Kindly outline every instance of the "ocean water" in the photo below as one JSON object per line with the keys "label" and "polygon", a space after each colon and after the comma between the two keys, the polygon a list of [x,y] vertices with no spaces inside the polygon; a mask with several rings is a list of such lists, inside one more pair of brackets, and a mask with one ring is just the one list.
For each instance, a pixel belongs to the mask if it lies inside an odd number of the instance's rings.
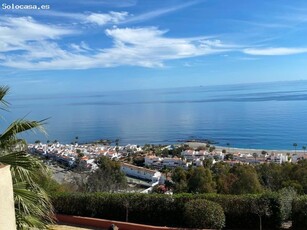
{"label": "ocean water", "polygon": [[29,133],[21,136],[31,142],[36,140],[47,141],[59,140],[64,143],[71,143],[77,135],[80,142],[88,142],[100,139],[120,139],[120,144],[171,143],[194,138],[215,140],[221,145],[228,143],[234,147],[266,149],[293,149],[293,142],[298,143],[298,150],[303,145],[307,145],[307,81],[264,83],[217,86],[206,86],[152,90],[142,90],[109,92],[105,91],[80,94],[55,95],[51,94],[47,96],[39,95],[28,96],[23,98],[12,95],[7,99],[11,102],[10,113],[2,112],[6,123],[25,116],[29,119],[38,119],[49,118],[45,126],[48,136],[37,133]]}

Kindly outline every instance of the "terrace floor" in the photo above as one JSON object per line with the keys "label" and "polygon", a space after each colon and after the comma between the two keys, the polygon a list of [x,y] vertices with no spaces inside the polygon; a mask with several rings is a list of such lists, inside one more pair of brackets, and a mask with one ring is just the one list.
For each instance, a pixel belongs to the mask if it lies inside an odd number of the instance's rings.
{"label": "terrace floor", "polygon": [[64,224],[59,223],[51,226],[50,225],[50,229],[53,230],[107,230],[105,229],[99,228],[87,227],[75,225],[68,224],[70,225],[63,223]]}

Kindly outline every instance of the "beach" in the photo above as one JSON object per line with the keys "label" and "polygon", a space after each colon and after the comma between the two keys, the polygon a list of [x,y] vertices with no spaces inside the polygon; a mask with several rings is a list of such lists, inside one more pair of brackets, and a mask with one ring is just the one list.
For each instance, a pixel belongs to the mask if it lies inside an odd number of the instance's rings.
{"label": "beach", "polygon": [[[213,145],[211,146],[215,146],[216,151],[222,151],[224,148],[227,152],[228,153],[245,153],[250,154],[255,153],[260,154],[263,152],[261,151],[266,151],[268,153],[278,153],[285,154],[289,153],[292,154],[296,153],[299,154],[303,154],[304,152],[304,151],[300,149],[294,150],[295,149],[289,150],[280,150],[262,149],[258,149],[242,148],[238,148],[229,146],[219,146]],[[198,142],[187,142],[184,144],[186,144],[195,149],[196,148],[208,145],[206,143]]]}

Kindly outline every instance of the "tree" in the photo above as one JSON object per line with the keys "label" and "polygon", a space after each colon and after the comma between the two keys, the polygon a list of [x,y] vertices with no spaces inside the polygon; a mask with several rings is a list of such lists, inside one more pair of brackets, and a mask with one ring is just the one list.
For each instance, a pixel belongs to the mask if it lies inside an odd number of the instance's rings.
{"label": "tree", "polygon": [[177,193],[183,192],[187,192],[187,174],[185,170],[181,167],[177,167],[173,170],[172,175],[172,181],[175,183],[174,188],[174,192]]}
{"label": "tree", "polygon": [[233,160],[234,159],[234,155],[229,153],[225,155],[224,160]]}
{"label": "tree", "polygon": [[293,145],[295,149],[295,153],[296,155],[296,151],[298,144],[297,143],[293,143]]}
{"label": "tree", "polygon": [[230,149],[230,143],[226,143],[226,144],[228,148],[228,153]]}
{"label": "tree", "polygon": [[302,187],[305,194],[307,193],[307,161],[305,160],[300,160],[293,168],[293,170],[290,177],[291,177],[292,180],[296,180]]}
{"label": "tree", "polygon": [[118,155],[119,149],[119,139],[116,139],[115,142],[116,147],[115,150]]}
{"label": "tree", "polygon": [[166,148],[164,148],[161,153],[162,157],[168,157],[169,153],[169,150]]}
{"label": "tree", "polygon": [[306,147],[306,146],[302,146],[302,148],[304,152],[305,155]]}
{"label": "tree", "polygon": [[184,207],[184,218],[188,225],[188,227],[206,229],[210,228],[211,229],[222,229],[225,225],[225,215],[222,207],[218,204],[214,202],[203,199],[195,199],[187,202]]}
{"label": "tree", "polygon": [[284,165],[277,164],[273,163],[268,163],[270,164],[260,164],[256,166],[256,170],[261,184],[268,190],[273,191],[277,191],[282,188],[282,185],[283,181],[287,181],[288,179],[287,167]]}
{"label": "tree", "polygon": [[270,210],[270,200],[269,202],[268,198],[262,197],[261,198],[255,199],[251,202],[251,209],[252,213],[256,214],[258,216],[259,220],[259,229],[262,230],[262,217],[269,216],[272,214]]}
{"label": "tree", "polygon": [[209,152],[212,152],[216,149],[215,146],[210,146],[209,148]]}
{"label": "tree", "polygon": [[79,137],[77,135],[75,138],[75,142],[77,145]]}
{"label": "tree", "polygon": [[202,167],[198,167],[192,169],[190,177],[188,181],[188,191],[194,193],[209,193],[214,192],[214,184],[212,180],[212,176],[211,171],[207,168]]}
{"label": "tree", "polygon": [[[17,134],[31,130],[36,129],[44,132],[42,126],[46,120],[38,121],[31,121],[23,119],[18,119],[9,125],[0,136],[0,164],[10,165],[13,183],[15,205],[16,223],[18,229],[28,229],[30,228],[43,229],[47,228],[47,224],[52,222],[53,210],[52,206],[46,193],[36,182],[37,175],[44,174],[46,169],[40,160],[29,155],[27,151],[27,145],[25,141],[17,138]],[[1,109],[4,110],[10,104],[3,99],[7,94],[10,88],[1,86],[0,89],[0,102],[2,105]]]}
{"label": "tree", "polygon": [[79,189],[82,191],[93,192],[114,192],[127,187],[127,183],[125,175],[121,172],[119,163],[111,160],[107,157],[102,156],[98,159],[96,163],[98,164],[99,168],[93,172],[89,174],[87,179],[85,180],[83,185],[81,185]]}
{"label": "tree", "polygon": [[233,194],[238,194],[255,193],[259,193],[263,191],[262,187],[259,181],[257,173],[254,167],[246,165],[236,165],[229,171],[232,173],[237,177],[237,181],[233,182],[230,192]]}
{"label": "tree", "polygon": [[254,152],[253,154],[252,154],[255,160],[254,162],[256,165],[256,161],[258,154]]}
{"label": "tree", "polygon": [[230,173],[230,167],[228,164],[221,162],[217,162],[219,163],[214,164],[212,168],[213,173],[216,185],[217,192],[220,193],[225,194],[229,194],[232,186],[234,182],[238,180],[238,178],[232,173]]}

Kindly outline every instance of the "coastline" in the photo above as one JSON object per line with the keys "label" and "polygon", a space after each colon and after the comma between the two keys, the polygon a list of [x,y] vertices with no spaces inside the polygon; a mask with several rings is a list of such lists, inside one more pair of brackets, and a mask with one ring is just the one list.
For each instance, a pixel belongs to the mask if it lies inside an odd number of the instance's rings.
{"label": "coastline", "polygon": [[[215,146],[215,147],[217,151],[222,151],[224,148],[227,152],[234,153],[260,153],[260,155],[262,151],[266,151],[268,153],[277,153],[288,154],[286,153],[294,154],[295,152],[300,154],[304,154],[304,151],[300,149],[297,149],[296,151],[292,149],[293,150],[281,150],[275,149],[277,150],[265,149],[256,149],[242,148],[223,146],[213,145],[211,146]],[[186,144],[193,148],[201,147],[202,146],[206,146],[206,143],[198,142],[187,142],[183,143]]]}

